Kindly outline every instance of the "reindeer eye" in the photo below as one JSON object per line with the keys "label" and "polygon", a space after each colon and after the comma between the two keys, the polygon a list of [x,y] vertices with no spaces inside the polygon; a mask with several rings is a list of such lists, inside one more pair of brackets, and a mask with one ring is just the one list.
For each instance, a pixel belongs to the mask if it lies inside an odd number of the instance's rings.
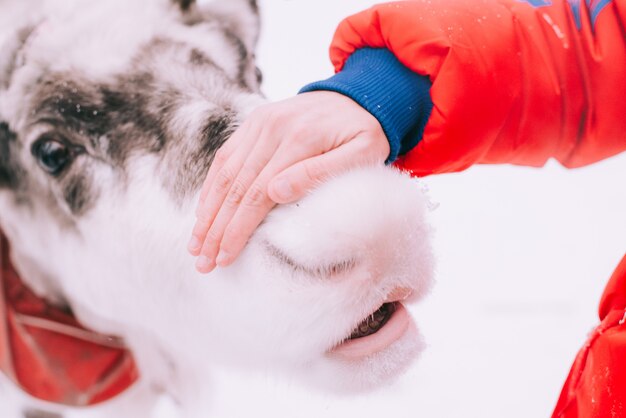
{"label": "reindeer eye", "polygon": [[76,154],[81,150],[77,147],[73,148],[58,140],[47,138],[42,138],[34,143],[31,149],[32,155],[36,158],[40,167],[49,174],[53,176],[57,176],[66,168],[70,165]]}

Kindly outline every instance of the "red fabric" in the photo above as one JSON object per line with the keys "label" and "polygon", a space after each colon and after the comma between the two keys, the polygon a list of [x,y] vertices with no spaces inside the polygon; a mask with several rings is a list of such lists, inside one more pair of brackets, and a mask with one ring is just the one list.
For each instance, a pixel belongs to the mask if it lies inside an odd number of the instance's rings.
{"label": "red fabric", "polygon": [[71,314],[48,304],[33,294],[22,282],[9,261],[7,244],[0,232],[0,369],[26,392],[39,399],[74,406],[84,406],[91,405],[110,399],[128,388],[139,376],[131,356],[118,340],[96,334],[84,329]]}
{"label": "red fabric", "polygon": [[604,293],[600,307],[600,325],[592,332],[583,348],[579,352],[565,384],[552,417],[557,418],[609,418],[626,417],[626,255],[610,280]]}
{"label": "red fabric", "polygon": [[[626,101],[622,99],[626,86],[623,70],[626,66],[626,0],[600,1],[566,0],[534,1],[548,6],[532,7],[529,1],[507,0],[481,1],[441,0],[436,2],[412,1],[382,4],[345,19],[338,28],[331,46],[331,58],[338,72],[354,50],[364,47],[388,48],[406,66],[417,73],[429,76],[432,83],[431,96],[435,106],[420,143],[397,162],[397,166],[419,176],[463,170],[477,163],[505,163],[540,166],[552,157],[568,167],[577,167],[595,162],[626,150]],[[607,418],[626,417],[626,265],[624,259],[607,286],[600,308],[600,323],[576,358],[552,418]],[[580,30],[573,8],[578,6],[580,10]]]}
{"label": "red fabric", "polygon": [[[410,69],[431,78],[434,108],[420,143],[397,162],[398,166],[420,176],[462,170],[476,163],[507,163],[541,166],[552,156],[568,167],[578,167],[616,154],[626,149],[626,102],[622,97],[626,89],[626,81],[622,69],[626,68],[626,50],[624,28],[626,13],[626,0],[614,0],[601,10],[593,26],[587,4],[597,9],[599,2],[554,0],[550,6],[534,8],[524,1],[512,0],[477,1],[457,0],[411,1],[382,4],[348,18],[339,25],[331,46],[331,58],[338,72],[354,50],[367,46],[388,48]],[[579,31],[570,4],[580,4],[582,24]]]}

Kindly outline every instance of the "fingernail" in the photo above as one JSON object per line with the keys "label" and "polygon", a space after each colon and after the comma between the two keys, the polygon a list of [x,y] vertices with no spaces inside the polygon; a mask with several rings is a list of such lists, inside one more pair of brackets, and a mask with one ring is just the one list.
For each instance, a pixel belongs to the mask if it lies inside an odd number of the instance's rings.
{"label": "fingernail", "polygon": [[220,252],[216,260],[216,264],[222,267],[226,266],[229,262],[231,258],[231,257],[229,253],[225,251],[220,251]]}
{"label": "fingernail", "polygon": [[201,248],[201,243],[199,239],[196,237],[194,236],[193,235],[188,244],[188,250],[192,252],[196,251]]}
{"label": "fingernail", "polygon": [[202,257],[199,257],[196,263],[196,269],[201,272],[206,273],[212,271],[215,266],[213,262],[209,258],[205,256],[200,256]]}
{"label": "fingernail", "polygon": [[293,194],[293,190],[290,182],[283,178],[279,178],[274,184],[274,190],[280,199],[289,200]]}

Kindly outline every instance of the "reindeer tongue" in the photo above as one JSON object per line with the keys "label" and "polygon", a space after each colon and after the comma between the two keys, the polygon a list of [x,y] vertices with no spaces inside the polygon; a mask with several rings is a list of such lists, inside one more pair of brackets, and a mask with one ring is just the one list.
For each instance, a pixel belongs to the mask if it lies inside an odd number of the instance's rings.
{"label": "reindeer tongue", "polygon": [[392,315],[396,308],[395,303],[384,303],[379,309],[369,316],[358,325],[352,333],[349,339],[358,339],[376,333],[381,328],[382,328]]}

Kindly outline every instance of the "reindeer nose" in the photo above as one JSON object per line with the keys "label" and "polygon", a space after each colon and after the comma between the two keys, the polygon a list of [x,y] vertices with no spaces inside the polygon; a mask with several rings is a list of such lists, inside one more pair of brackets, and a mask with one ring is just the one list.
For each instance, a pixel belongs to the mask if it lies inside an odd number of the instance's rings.
{"label": "reindeer nose", "polygon": [[[369,279],[376,281],[392,277],[397,278],[396,283],[410,283],[420,265],[420,255],[428,251],[429,234],[425,218],[426,200],[413,181],[393,170],[381,168],[368,168],[362,170],[345,173],[324,183],[296,204],[279,206],[270,215],[260,230],[259,242],[269,243],[264,252],[284,267],[288,266],[296,271],[319,277],[350,278],[364,282]],[[405,292],[399,291],[398,299],[406,298]]]}

